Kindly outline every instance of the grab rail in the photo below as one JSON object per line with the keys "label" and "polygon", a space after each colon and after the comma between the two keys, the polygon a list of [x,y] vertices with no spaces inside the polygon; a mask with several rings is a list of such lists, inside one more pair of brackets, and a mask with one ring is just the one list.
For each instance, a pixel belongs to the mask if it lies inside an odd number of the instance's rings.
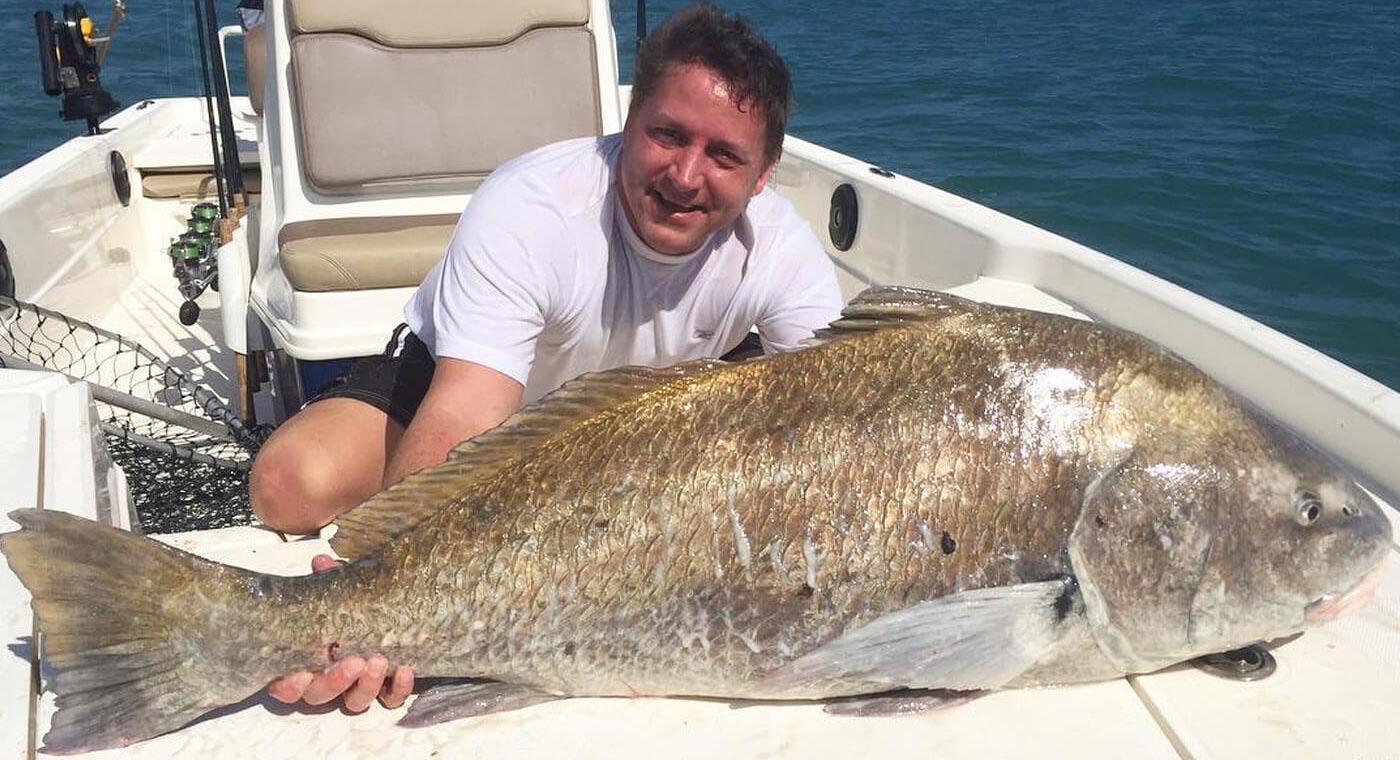
{"label": "grab rail", "polygon": [[[227,40],[233,37],[243,37],[247,32],[239,25],[234,24],[221,27],[218,31],[219,52],[224,64],[225,81],[226,91],[232,92],[227,54]],[[245,59],[245,85],[247,63]]]}

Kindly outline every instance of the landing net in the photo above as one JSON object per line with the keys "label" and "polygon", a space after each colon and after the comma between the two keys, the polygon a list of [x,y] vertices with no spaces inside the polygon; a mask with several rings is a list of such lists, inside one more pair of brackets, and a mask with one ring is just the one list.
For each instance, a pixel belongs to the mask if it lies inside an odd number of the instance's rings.
{"label": "landing net", "polygon": [[0,295],[0,368],[48,369],[90,383],[103,431],[110,437],[181,459],[231,470],[246,470],[266,434],[262,429],[251,430],[215,394],[184,373],[127,338],[38,306]]}

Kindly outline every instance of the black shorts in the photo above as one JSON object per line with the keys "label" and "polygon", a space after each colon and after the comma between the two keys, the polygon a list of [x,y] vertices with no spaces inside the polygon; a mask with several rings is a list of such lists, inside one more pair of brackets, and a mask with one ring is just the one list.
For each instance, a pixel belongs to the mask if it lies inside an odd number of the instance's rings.
{"label": "black shorts", "polygon": [[[353,398],[379,409],[406,428],[412,419],[426,394],[435,369],[435,361],[425,345],[404,324],[396,328],[383,354],[359,360],[349,371],[330,380],[306,405],[331,398]],[[721,358],[727,361],[738,361],[763,354],[763,349],[757,334],[749,333],[741,343]],[[403,334],[403,346],[399,351],[399,336]]]}
{"label": "black shorts", "polygon": [[[426,347],[405,325],[399,325],[383,354],[359,360],[349,371],[330,380],[306,405],[331,398],[353,398],[379,409],[406,428],[415,414],[429,387],[435,368],[435,361]],[[398,351],[400,334],[404,334],[402,349]]]}

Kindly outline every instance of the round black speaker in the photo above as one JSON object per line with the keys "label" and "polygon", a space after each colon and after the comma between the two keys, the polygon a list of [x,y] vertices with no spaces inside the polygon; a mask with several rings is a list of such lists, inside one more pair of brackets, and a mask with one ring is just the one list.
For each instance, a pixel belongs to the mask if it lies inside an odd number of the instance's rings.
{"label": "round black speaker", "polygon": [[131,186],[126,162],[120,152],[114,150],[109,153],[108,159],[110,176],[116,196],[124,208],[130,205],[131,193]]}
{"label": "round black speaker", "polygon": [[846,251],[853,245],[858,223],[858,204],[856,192],[850,184],[844,183],[836,188],[831,197],[829,216],[829,236],[836,250]]}

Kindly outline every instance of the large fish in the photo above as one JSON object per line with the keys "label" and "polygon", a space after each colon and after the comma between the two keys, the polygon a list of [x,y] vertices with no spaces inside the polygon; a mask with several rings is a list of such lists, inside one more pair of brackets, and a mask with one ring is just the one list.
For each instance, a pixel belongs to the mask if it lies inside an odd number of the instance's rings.
{"label": "large fish", "polygon": [[32,593],[59,707],[45,741],[54,752],[121,745],[175,729],[206,710],[242,699],[282,673],[377,651],[423,675],[495,679],[417,699],[419,721],[512,708],[571,695],[701,695],[746,699],[801,699],[873,694],[905,688],[976,690],[1110,678],[1293,633],[1354,606],[1372,583],[1391,536],[1380,509],[1338,466],[1184,362],[1140,337],[1102,325],[905,289],[869,290],[806,349],[734,365],[702,361],[660,370],[629,368],[586,376],[343,517],[333,545],[355,562],[312,577],[274,577],[225,566],[50,510],[12,513],[24,530],[0,536],[0,548]]}

